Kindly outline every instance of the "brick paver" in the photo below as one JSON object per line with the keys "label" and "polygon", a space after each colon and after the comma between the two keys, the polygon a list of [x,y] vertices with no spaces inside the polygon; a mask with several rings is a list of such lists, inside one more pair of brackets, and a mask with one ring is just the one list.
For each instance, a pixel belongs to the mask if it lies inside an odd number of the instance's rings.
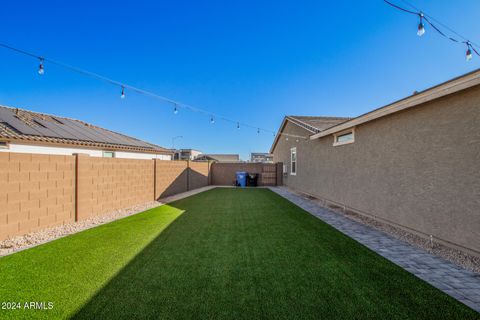
{"label": "brick paver", "polygon": [[385,233],[345,217],[319,205],[315,202],[292,192],[286,188],[278,187],[271,187],[270,189],[345,234],[413,274],[480,313],[480,275],[466,270],[454,264],[395,238]]}

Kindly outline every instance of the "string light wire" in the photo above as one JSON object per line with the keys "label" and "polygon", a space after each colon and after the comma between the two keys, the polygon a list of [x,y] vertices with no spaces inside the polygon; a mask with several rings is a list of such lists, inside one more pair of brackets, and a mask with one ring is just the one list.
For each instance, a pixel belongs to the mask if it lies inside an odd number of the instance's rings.
{"label": "string light wire", "polygon": [[[384,2],[393,7],[401,11],[411,14],[419,16],[421,20],[425,20],[434,30],[447,39],[453,42],[465,44],[467,47],[467,60],[471,60],[471,55],[469,56],[468,52],[472,52],[469,50],[473,50],[480,58],[480,54],[475,47],[480,48],[480,46],[474,42],[463,36],[454,30],[450,27],[436,19],[432,16],[427,14],[409,2],[405,0],[401,0],[404,4],[416,11],[412,11],[399,6],[387,0],[384,0]],[[448,35],[437,27],[433,22],[441,26],[461,39],[461,40],[455,38]]]}
{"label": "string light wire", "polygon": [[[476,44],[475,42],[471,41],[463,36],[457,32],[455,30],[444,23],[436,19],[432,16],[425,13],[424,14],[425,16],[439,25],[446,29],[450,32],[454,34],[458,37],[464,40],[464,41],[468,41],[474,45],[478,47],[480,47],[480,45]],[[418,8],[408,1],[405,0],[401,0],[401,1],[414,10],[418,11],[422,11],[418,9]]]}
{"label": "string light wire", "polygon": [[105,76],[71,65],[27,51],[0,42],[0,47],[27,56],[40,60],[43,72],[44,69],[44,63],[55,65],[63,69],[104,82],[111,85],[121,88],[124,97],[125,90],[153,98],[174,106],[174,110],[181,108],[187,109],[193,112],[199,113],[237,125],[237,129],[241,126],[260,131],[272,134],[275,136],[278,135],[289,136],[306,139],[306,136],[301,136],[285,133],[278,132],[241,122],[226,117],[201,108],[195,107],[191,105],[179,102],[147,90],[114,80]]}

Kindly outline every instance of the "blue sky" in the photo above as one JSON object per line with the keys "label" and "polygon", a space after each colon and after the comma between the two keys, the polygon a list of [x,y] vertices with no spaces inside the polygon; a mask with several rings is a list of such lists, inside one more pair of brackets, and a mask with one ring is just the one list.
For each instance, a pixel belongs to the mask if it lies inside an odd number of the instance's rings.
{"label": "blue sky", "polygon": [[[181,1],[83,1],[74,3],[69,1],[11,1],[3,3],[0,18],[2,22],[1,42],[98,73],[243,122],[273,130],[277,129],[284,115],[296,114],[302,115],[355,116],[480,67],[479,56],[467,63],[464,58],[465,47],[448,42],[429,28],[422,38],[416,36],[417,18],[393,9],[380,0],[358,1]],[[118,88],[46,64],[44,77],[37,74],[38,61],[0,48],[0,104],[76,118],[168,147],[173,136],[185,136],[176,142],[177,147],[194,148],[210,153],[239,153],[245,159],[251,151],[268,151],[273,139],[271,134],[257,134],[255,130],[244,128],[237,130],[235,124],[218,121],[212,126],[207,116],[182,110],[174,116],[171,106],[148,97],[127,92],[127,99],[121,100]],[[479,0],[465,0],[461,2],[410,0],[414,4],[475,42],[480,42]]]}

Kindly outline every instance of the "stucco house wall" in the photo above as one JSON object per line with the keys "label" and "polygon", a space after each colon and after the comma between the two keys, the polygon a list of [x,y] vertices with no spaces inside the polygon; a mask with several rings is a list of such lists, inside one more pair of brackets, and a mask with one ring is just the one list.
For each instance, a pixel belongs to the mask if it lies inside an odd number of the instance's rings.
{"label": "stucco house wall", "polygon": [[[289,173],[283,177],[283,184],[292,188],[347,207],[357,212],[369,215],[427,237],[431,236],[443,243],[480,256],[480,85],[442,98],[359,125],[355,129],[355,143],[333,147],[333,134],[317,139],[297,142],[293,139],[280,138],[273,151],[274,161],[286,163]],[[309,132],[287,121],[283,132],[298,135],[309,135]],[[290,175],[290,150],[293,146],[297,148],[297,175]]]}
{"label": "stucco house wall", "polygon": [[[49,146],[30,144],[9,143],[7,148],[0,148],[0,152],[27,153],[36,154],[59,155],[71,155],[77,153],[86,154],[93,157],[103,157],[103,151],[112,151],[110,150],[106,150],[85,148],[71,147]],[[163,154],[147,153],[137,152],[115,151],[115,158],[132,159],[150,159],[171,160],[172,156],[169,154]]]}

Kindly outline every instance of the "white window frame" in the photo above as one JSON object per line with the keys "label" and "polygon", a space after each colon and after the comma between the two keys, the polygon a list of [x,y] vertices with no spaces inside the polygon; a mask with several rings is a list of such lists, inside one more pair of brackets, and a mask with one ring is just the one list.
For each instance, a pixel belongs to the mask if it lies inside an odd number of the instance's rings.
{"label": "white window frame", "polygon": [[[296,176],[298,166],[297,149],[298,148],[294,147],[290,149],[290,175]],[[295,162],[295,170],[293,170],[293,162]],[[293,159],[293,154],[295,154],[295,161],[291,160]]]}
{"label": "white window frame", "polygon": [[[116,156],[115,151],[109,151],[107,150],[102,152],[102,157],[107,158],[115,158]],[[112,153],[112,157],[106,157],[105,154],[108,153]]]}
{"label": "white window frame", "polygon": [[[354,143],[355,141],[355,128],[349,128],[351,129],[344,130],[333,134],[334,137],[333,146],[339,146]],[[338,138],[341,136],[351,133],[352,135],[352,139],[350,140],[338,142]]]}

